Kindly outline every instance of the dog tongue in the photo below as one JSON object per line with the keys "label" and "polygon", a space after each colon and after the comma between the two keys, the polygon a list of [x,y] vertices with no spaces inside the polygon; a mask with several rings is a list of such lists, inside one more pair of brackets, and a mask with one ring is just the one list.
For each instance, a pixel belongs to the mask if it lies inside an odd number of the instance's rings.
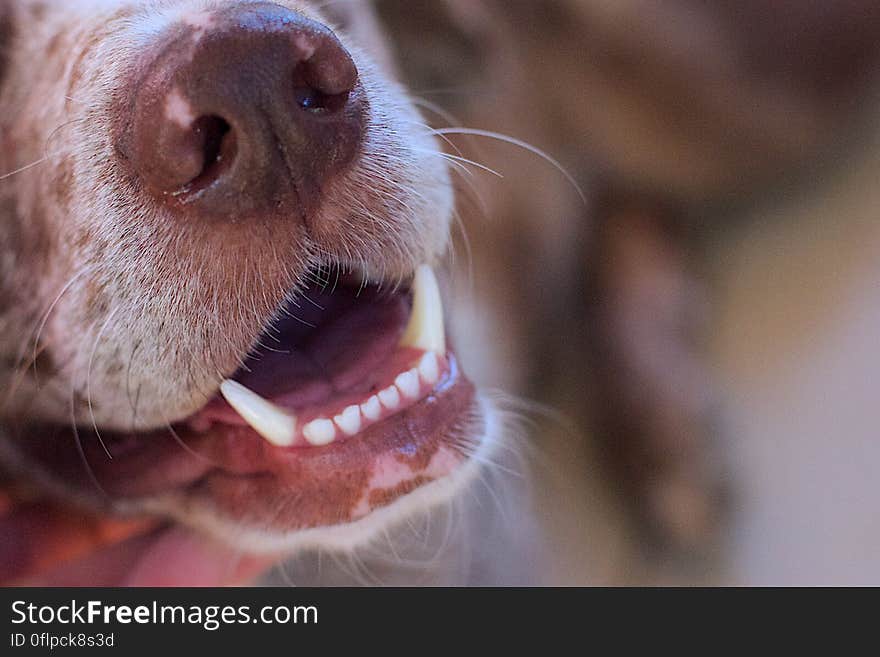
{"label": "dog tongue", "polygon": [[174,527],[158,534],[141,552],[133,551],[133,563],[124,581],[125,586],[185,586],[210,587],[246,584],[275,562],[278,557],[244,555],[241,551],[217,543],[179,527]]}
{"label": "dog tongue", "polygon": [[187,529],[175,526],[137,537],[97,551],[87,557],[65,564],[33,578],[29,583],[41,586],[211,586],[240,585],[248,583],[273,564],[278,557],[246,555],[237,550],[196,535]]}

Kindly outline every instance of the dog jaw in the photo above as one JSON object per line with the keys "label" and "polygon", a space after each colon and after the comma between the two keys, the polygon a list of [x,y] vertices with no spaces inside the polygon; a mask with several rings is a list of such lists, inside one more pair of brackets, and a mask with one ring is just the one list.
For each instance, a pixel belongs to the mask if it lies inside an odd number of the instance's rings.
{"label": "dog jaw", "polygon": [[481,394],[477,400],[480,427],[474,427],[473,452],[466,458],[451,452],[441,453],[436,463],[438,477],[415,471],[401,477],[400,483],[412,482],[412,490],[386,504],[372,504],[367,501],[388,490],[387,483],[376,483],[366,489],[346,520],[333,525],[317,526],[295,531],[280,531],[269,524],[263,527],[236,522],[207,505],[194,506],[175,494],[151,497],[128,505],[124,503],[118,505],[118,511],[125,513],[150,513],[177,519],[220,541],[233,544],[252,554],[286,554],[313,549],[353,552],[396,528],[413,517],[427,514],[453,501],[462,491],[481,476],[486,463],[494,463],[509,422],[517,420],[514,416],[507,417],[491,398]]}
{"label": "dog jaw", "polygon": [[[177,2],[160,5],[104,1],[52,4],[35,18],[40,3],[24,1],[14,4],[15,23],[26,29],[27,39],[15,39],[3,96],[4,172],[49,157],[44,163],[2,181],[4,230],[17,232],[16,261],[5,268],[2,295],[16,312],[16,340],[4,346],[7,361],[37,352],[53,371],[50,379],[28,376],[9,384],[19,393],[7,402],[7,414],[26,412],[57,422],[75,421],[116,429],[150,429],[184,418],[205,403],[223,377],[235,370],[283,299],[300,284],[306,271],[325,259],[350,264],[386,281],[405,278],[419,263],[435,259],[445,249],[452,203],[448,173],[434,143],[405,94],[373,61],[364,49],[340,34],[357,65],[370,110],[357,161],[326,185],[319,209],[309,221],[226,223],[221,230],[207,222],[181,222],[149,198],[126,171],[114,137],[128,102],[126,93],[144,55],[166,30],[225,3]],[[317,21],[322,17],[310,4],[289,2],[284,4]],[[25,63],[48,51],[48,64],[36,72]],[[41,327],[38,344],[23,343]]]}
{"label": "dog jaw", "polygon": [[[0,171],[17,172],[0,181],[0,230],[13,247],[2,252],[0,288],[0,381],[8,394],[1,400],[0,431],[74,424],[107,432],[150,432],[190,416],[214,396],[221,381],[235,372],[286,299],[304,287],[307,274],[328,261],[362,272],[365,278],[393,285],[410,277],[420,264],[436,260],[447,246],[453,195],[447,169],[436,143],[406,95],[380,63],[388,58],[357,24],[339,37],[356,63],[368,110],[363,137],[356,158],[323,187],[317,211],[307,217],[217,222],[183,219],[144,191],[118,146],[132,87],[152,45],[173,25],[202,29],[206,11],[231,3],[183,1],[158,4],[103,0],[73,3],[13,2],[10,34],[27,32],[27,38],[13,38],[0,97],[0,125],[5,142],[0,157]],[[477,471],[469,450],[488,451],[497,439],[490,403],[481,400],[468,385],[459,392],[469,420],[467,428],[456,426],[431,445],[431,458],[389,477],[368,477],[361,493],[334,516],[275,525],[229,512],[209,494],[199,498],[187,490],[124,499],[109,506],[115,511],[167,515],[254,550],[271,551],[309,543],[337,544],[358,542],[406,513],[446,500]],[[92,506],[106,503],[95,490],[49,474],[0,437],[2,457],[45,489]],[[312,20],[324,20],[309,3],[284,3]],[[35,72],[29,64],[48,52],[47,64]]]}

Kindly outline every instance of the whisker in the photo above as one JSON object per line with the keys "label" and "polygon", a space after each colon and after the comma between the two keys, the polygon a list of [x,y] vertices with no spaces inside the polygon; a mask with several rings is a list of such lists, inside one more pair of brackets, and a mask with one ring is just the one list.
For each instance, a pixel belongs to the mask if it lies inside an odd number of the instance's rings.
{"label": "whisker", "polygon": [[[64,150],[51,153],[47,153],[42,157],[37,160],[22,166],[5,174],[0,175],[0,181],[3,181],[16,175],[25,172],[38,166],[46,162],[52,158],[61,155],[66,155],[68,151],[62,151]],[[65,124],[56,129],[56,132],[65,126]],[[51,139],[55,132],[48,138]]]}
{"label": "whisker", "polygon": [[208,457],[198,452],[185,443],[173,427],[171,423],[164,419],[168,431],[177,444],[185,451],[193,457],[214,467],[219,467],[220,464],[215,460]]}
{"label": "whisker", "polygon": [[[40,342],[41,336],[47,322],[54,309],[61,299],[78,280],[80,278],[86,274],[90,273],[95,267],[93,264],[82,269],[78,272],[66,283],[50,305],[39,324],[34,341],[34,349],[32,362],[35,368],[38,357],[37,349]],[[35,377],[37,373],[36,368],[34,371]]]}
{"label": "whisker", "polygon": [[413,148],[411,147],[407,149],[414,153],[421,154],[432,155],[446,159],[459,164],[472,166],[491,174],[501,179],[504,178],[503,174],[485,165],[470,159],[441,151]]}
{"label": "whisker", "polygon": [[[44,149],[44,155],[47,157],[52,157],[49,151],[49,147],[53,139],[66,127],[79,123],[85,122],[86,118],[77,118],[64,122],[57,127],[50,133],[45,142]],[[63,154],[63,150],[56,153],[57,155]]]}
{"label": "whisker", "polygon": [[433,131],[436,135],[470,135],[492,139],[518,147],[535,155],[547,162],[559,171],[571,185],[577,193],[583,203],[587,204],[586,196],[580,186],[572,175],[560,162],[542,150],[524,141],[511,136],[486,130],[471,128],[440,128]]}
{"label": "whisker", "polygon": [[70,406],[71,424],[77,451],[86,471],[87,476],[91,482],[103,496],[108,499],[112,498],[100,483],[86,455],[78,429],[76,422],[76,416],[74,396],[75,390],[74,386],[71,386]]}
{"label": "whisker", "polygon": [[5,174],[0,175],[0,181],[5,180],[13,176],[26,171],[35,167],[47,161],[51,156],[45,156],[29,164],[25,165]]}
{"label": "whisker", "polygon": [[[460,128],[465,127],[462,121],[453,114],[438,104],[423,98],[415,97],[410,98],[414,104],[435,114],[449,124],[447,127]],[[468,139],[467,142],[470,147],[474,148],[481,157],[485,157],[483,150],[474,139]],[[441,137],[444,141],[455,149],[460,154],[462,154],[460,150],[448,136],[444,135],[436,135]],[[431,132],[436,129],[425,125]]]}
{"label": "whisker", "polygon": [[88,361],[86,375],[86,396],[89,412],[94,430],[101,445],[110,460],[114,459],[100,434],[94,413],[91,392],[91,373],[93,362],[99,346],[101,338],[115,316],[118,308],[112,311],[107,317],[97,335]]}

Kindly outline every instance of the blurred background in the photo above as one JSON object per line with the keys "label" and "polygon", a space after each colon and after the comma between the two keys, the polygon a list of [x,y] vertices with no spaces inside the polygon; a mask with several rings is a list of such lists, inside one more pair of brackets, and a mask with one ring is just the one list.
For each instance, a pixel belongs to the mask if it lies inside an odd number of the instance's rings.
{"label": "blurred background", "polygon": [[553,584],[880,584],[880,433],[874,413],[880,400],[880,103],[875,77],[880,70],[880,3],[863,0],[718,0],[376,0],[403,75],[432,126],[444,129],[459,188],[459,232],[451,268],[461,351],[473,377],[533,402],[528,442],[535,456],[531,510],[539,549],[527,549],[510,581]]}

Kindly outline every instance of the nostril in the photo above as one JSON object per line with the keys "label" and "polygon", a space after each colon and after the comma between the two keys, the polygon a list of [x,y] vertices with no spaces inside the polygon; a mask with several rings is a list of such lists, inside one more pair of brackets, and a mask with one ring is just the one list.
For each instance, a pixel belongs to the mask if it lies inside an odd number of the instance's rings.
{"label": "nostril", "polygon": [[296,67],[294,74],[294,95],[297,105],[303,110],[315,115],[338,112],[344,108],[348,100],[350,92],[347,90],[340,93],[327,93],[308,81],[311,76],[308,63]]}
{"label": "nostril", "polygon": [[222,159],[221,155],[222,145],[225,138],[231,131],[230,125],[223,119],[217,116],[204,116],[196,120],[194,127],[197,134],[201,138],[204,161],[203,171],[216,164]]}
{"label": "nostril", "polygon": [[300,108],[313,114],[321,114],[339,111],[345,106],[348,98],[348,94],[327,95],[310,87],[295,87],[295,96],[297,104]]}
{"label": "nostril", "polygon": [[193,124],[193,130],[201,151],[202,161],[202,167],[198,174],[184,186],[184,192],[194,192],[209,186],[221,176],[223,172],[230,167],[236,156],[237,144],[234,131],[228,122],[219,116],[210,115],[198,118]]}

